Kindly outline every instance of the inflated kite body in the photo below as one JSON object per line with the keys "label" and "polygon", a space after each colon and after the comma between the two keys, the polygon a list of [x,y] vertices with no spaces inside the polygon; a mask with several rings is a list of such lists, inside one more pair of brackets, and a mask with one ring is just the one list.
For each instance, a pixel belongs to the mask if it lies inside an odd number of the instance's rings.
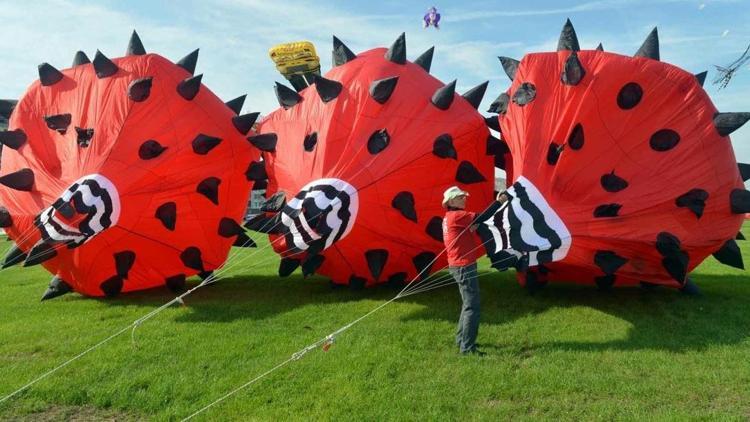
{"label": "inflated kite body", "polygon": [[519,62],[501,56],[501,61],[513,85],[492,104],[491,111],[499,112],[499,121],[508,152],[508,180],[515,199],[479,230],[498,269],[520,263],[522,280],[531,285],[552,281],[571,281],[608,287],[645,283],[683,287],[688,273],[712,253],[725,264],[743,268],[742,258],[734,239],[750,206],[750,193],[744,189],[743,180],[748,178],[747,165],[737,164],[728,135],[750,118],[750,113],[719,113],[702,87],[706,74],[695,75],[659,60],[656,29],[633,57],[596,50],[580,50],[571,22],[564,27],[557,52],[528,54]]}
{"label": "inflated kite body", "polygon": [[92,63],[79,51],[71,68],[60,71],[48,64],[39,65],[39,80],[32,84],[12,112],[9,130],[0,134],[0,141],[4,144],[0,180],[1,222],[9,237],[15,242],[4,262],[4,267],[15,264],[32,265],[41,264],[55,276],[45,299],[73,290],[93,297],[166,285],[179,289],[189,275],[204,275],[223,264],[233,243],[248,244],[238,221],[242,218],[251,186],[245,175],[248,164],[260,155],[244,138],[257,115],[237,116],[245,96],[226,104],[201,84],[201,75],[193,76],[198,50],[175,64],[156,54],[146,54],[135,32],[126,57],[110,60],[98,51]]}
{"label": "inflated kite body", "polygon": [[454,93],[455,81],[445,85],[428,73],[432,56],[432,48],[413,62],[406,61],[405,40],[403,34],[389,49],[378,48],[356,55],[334,37],[334,69],[299,94],[281,85],[276,88],[282,107],[264,119],[254,142],[262,151],[264,162],[256,166],[258,179],[268,176],[267,213],[249,222],[248,228],[269,232],[276,251],[283,256],[279,273],[286,276],[300,266],[305,274],[317,273],[330,277],[334,283],[347,284],[355,288],[389,282],[402,283],[444,266],[442,234],[442,192],[454,184],[470,192],[472,209],[481,210],[491,201],[493,189],[493,157],[487,154],[489,132],[483,118],[476,110],[486,88],[485,82],[462,96]]}

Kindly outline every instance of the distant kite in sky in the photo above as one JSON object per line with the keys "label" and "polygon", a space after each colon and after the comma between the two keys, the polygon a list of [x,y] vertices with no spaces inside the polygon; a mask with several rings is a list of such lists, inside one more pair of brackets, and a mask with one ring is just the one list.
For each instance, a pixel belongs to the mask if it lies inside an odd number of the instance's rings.
{"label": "distant kite in sky", "polygon": [[433,26],[437,29],[439,29],[439,22],[441,17],[440,13],[438,13],[437,9],[433,6],[426,13],[423,18],[423,24],[424,28],[428,28],[429,26]]}
{"label": "distant kite in sky", "polygon": [[746,63],[750,60],[750,44],[748,46],[742,55],[736,60],[726,67],[719,66],[715,65],[718,73],[713,82],[714,85],[718,85],[719,89],[726,88],[734,74],[738,70]]}

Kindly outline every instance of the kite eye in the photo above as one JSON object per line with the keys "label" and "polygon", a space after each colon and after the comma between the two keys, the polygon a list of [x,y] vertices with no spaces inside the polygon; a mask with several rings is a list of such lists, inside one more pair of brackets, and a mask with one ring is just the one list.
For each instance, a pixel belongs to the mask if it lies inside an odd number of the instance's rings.
{"label": "kite eye", "polygon": [[42,238],[64,244],[70,248],[78,247],[117,223],[120,216],[121,206],[119,194],[113,183],[105,177],[99,174],[83,176],[66,189],[54,204],[41,212],[38,219],[38,228]]}
{"label": "kite eye", "polygon": [[296,196],[288,202],[282,211],[281,221],[283,226],[281,230],[286,239],[286,243],[291,253],[307,252],[313,242],[322,242],[325,250],[349,234],[354,226],[359,208],[359,200],[357,190],[348,183],[342,180],[330,178],[313,181],[304,186]]}

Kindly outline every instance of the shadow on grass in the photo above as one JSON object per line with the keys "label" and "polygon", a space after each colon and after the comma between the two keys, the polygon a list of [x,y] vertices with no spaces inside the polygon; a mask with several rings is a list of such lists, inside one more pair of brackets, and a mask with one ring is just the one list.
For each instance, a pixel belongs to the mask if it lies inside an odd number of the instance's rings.
{"label": "shadow on grass", "polygon": [[[531,296],[518,286],[512,273],[492,273],[482,276],[482,324],[498,325],[512,323],[518,319],[538,316],[552,309],[586,307],[628,322],[632,325],[626,338],[601,343],[583,342],[546,342],[536,347],[547,349],[590,351],[656,349],[680,352],[701,349],[716,345],[739,343],[747,338],[750,331],[750,314],[747,310],[746,298],[750,296],[750,284],[745,276],[695,274],[694,279],[704,292],[698,297],[687,296],[673,289],[663,288],[648,290],[637,288],[620,288],[605,293],[590,286],[554,284]],[[383,301],[392,298],[399,291],[386,287],[356,291],[345,289],[332,289],[327,281],[318,277],[306,279],[296,274],[283,279],[272,276],[236,276],[220,280],[215,284],[204,287],[187,298],[191,312],[178,317],[177,322],[228,322],[244,319],[260,320],[309,305],[333,304],[361,300]],[[426,320],[457,321],[460,297],[453,285],[441,289],[400,299],[401,302],[418,304],[423,307],[418,312],[404,316],[403,320]],[[132,293],[108,302],[112,306],[140,306],[153,309],[171,300],[175,295],[164,288]],[[504,348],[508,345],[496,344],[487,347]]]}
{"label": "shadow on grass", "polygon": [[[551,285],[531,296],[514,282],[500,282],[492,277],[482,283],[482,324],[508,324],[522,318],[533,318],[553,309],[557,310],[578,307],[586,307],[628,322],[631,326],[626,338],[598,343],[594,342],[560,342],[552,340],[538,345],[537,349],[575,351],[634,350],[650,349],[682,352],[704,349],[711,346],[736,344],[750,337],[750,314],[747,310],[747,299],[750,295],[750,284],[747,276],[703,276],[699,274],[693,277],[704,293],[700,297],[687,296],[674,289],[660,288],[649,290],[638,288],[621,288],[603,292],[593,287],[561,284]],[[408,299],[424,305],[424,310],[404,318],[456,321],[458,316],[458,295],[453,286],[438,293],[412,296]],[[456,297],[456,306],[445,306],[449,295]],[[490,348],[503,349],[509,346],[504,344],[486,344]],[[548,321],[545,329],[550,330]]]}
{"label": "shadow on grass", "polygon": [[[300,275],[295,274],[285,278],[253,275],[221,278],[215,283],[204,286],[184,299],[192,312],[175,318],[179,322],[231,322],[236,320],[249,319],[260,320],[312,304],[319,305],[331,304],[362,300],[389,300],[399,291],[385,287],[355,291],[345,288],[332,288],[327,279],[312,277],[305,279]],[[131,292],[112,299],[96,298],[88,298],[81,296],[73,296],[65,299],[73,301],[84,300],[98,300],[112,307],[144,307],[144,314],[174,299],[176,294],[163,287],[148,290]],[[197,280],[188,286],[192,287],[198,284]]]}

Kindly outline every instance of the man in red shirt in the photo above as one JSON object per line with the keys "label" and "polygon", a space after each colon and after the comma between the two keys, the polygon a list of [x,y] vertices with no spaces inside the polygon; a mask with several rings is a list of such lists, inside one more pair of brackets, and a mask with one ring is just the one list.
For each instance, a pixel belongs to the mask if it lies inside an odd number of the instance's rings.
{"label": "man in red shirt", "polygon": [[478,223],[491,217],[500,207],[511,198],[507,192],[498,193],[495,201],[483,212],[479,214],[465,211],[466,200],[469,194],[454,185],[445,191],[442,205],[447,210],[443,223],[443,232],[450,272],[456,281],[458,285],[462,300],[462,307],[456,335],[456,342],[462,354],[477,353],[476,342],[478,331],[480,312],[480,301],[476,260],[484,254],[480,239],[475,232]]}

